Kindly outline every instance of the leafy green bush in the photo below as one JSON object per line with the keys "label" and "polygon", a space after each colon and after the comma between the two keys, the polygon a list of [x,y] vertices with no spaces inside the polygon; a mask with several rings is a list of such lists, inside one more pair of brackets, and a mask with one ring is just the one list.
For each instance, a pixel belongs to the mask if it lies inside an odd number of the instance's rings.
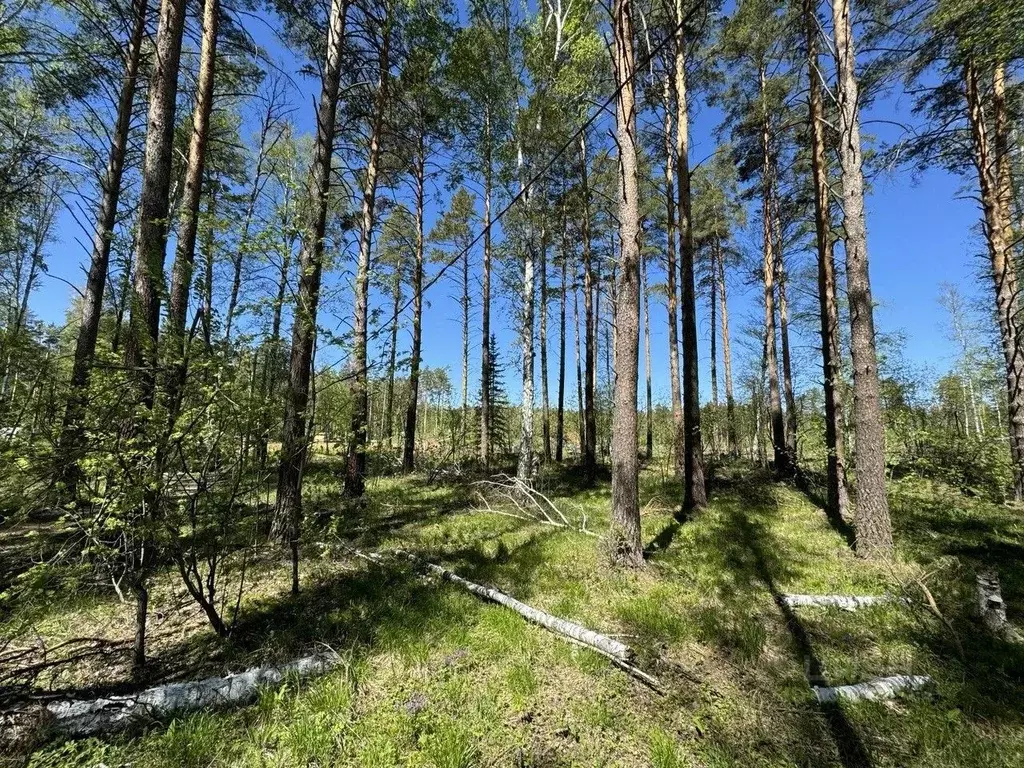
{"label": "leafy green bush", "polygon": [[923,476],[941,480],[965,493],[995,501],[1004,501],[1012,480],[1012,470],[1009,452],[1004,440],[998,439],[979,439],[948,432],[922,431],[917,435],[915,456],[912,461],[913,470]]}

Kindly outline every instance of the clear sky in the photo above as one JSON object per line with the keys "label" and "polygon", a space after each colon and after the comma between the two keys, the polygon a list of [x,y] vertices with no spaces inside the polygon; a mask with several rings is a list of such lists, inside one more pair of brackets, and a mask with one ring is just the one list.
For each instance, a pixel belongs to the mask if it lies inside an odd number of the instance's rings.
{"label": "clear sky", "polygon": [[[979,282],[978,239],[972,231],[980,218],[976,203],[966,195],[963,181],[936,169],[915,178],[907,169],[900,168],[872,179],[867,211],[872,287],[878,307],[875,321],[880,332],[902,334],[906,341],[905,354],[913,366],[939,371],[949,368],[951,361],[945,316],[936,302],[941,282],[960,284],[965,295],[976,296],[988,286]],[[66,209],[58,222],[47,255],[49,270],[32,299],[32,310],[42,321],[63,324],[73,288],[83,283],[89,236]],[[427,293],[424,325],[424,364],[450,369],[456,399],[461,362],[461,333],[456,305],[450,300],[451,288],[443,279]],[[294,74],[294,120],[303,131],[312,128],[318,84],[298,74],[298,61],[274,39],[272,24],[256,18],[247,23],[248,30],[282,70]],[[898,138],[897,130],[886,121],[911,121],[908,97],[893,96],[881,100],[863,114],[864,132],[887,142]],[[760,321],[762,295],[741,275],[732,275],[729,300],[734,340],[745,324]],[[664,306],[652,298],[652,344],[655,400],[668,400],[667,335]],[[512,401],[518,399],[517,347],[509,319],[511,314],[499,290],[495,296],[498,339],[507,370],[507,389]],[[798,391],[820,382],[820,364],[809,364],[817,342],[813,326],[794,339]],[[694,163],[715,151],[714,134],[719,116],[717,110],[701,107],[693,120],[691,154]],[[699,295],[698,325],[701,336],[702,399],[710,399],[707,356],[709,327],[707,296]],[[569,408],[576,402],[571,329],[568,341],[566,396]],[[471,397],[476,395],[479,364],[479,330],[475,326],[471,342]],[[551,388],[556,387],[557,303],[551,304]],[[320,316],[322,326],[346,325],[347,306],[341,303]],[[350,296],[338,275],[327,275],[326,285]],[[341,353],[321,350],[319,363],[340,359]],[[439,207],[432,203],[427,214],[433,220]],[[802,253],[795,259],[806,262],[811,255]],[[736,344],[735,355],[742,356],[745,350]],[[808,364],[799,366],[800,356],[807,356]],[[409,335],[402,333],[407,350]],[[472,256],[479,263],[479,251]]]}

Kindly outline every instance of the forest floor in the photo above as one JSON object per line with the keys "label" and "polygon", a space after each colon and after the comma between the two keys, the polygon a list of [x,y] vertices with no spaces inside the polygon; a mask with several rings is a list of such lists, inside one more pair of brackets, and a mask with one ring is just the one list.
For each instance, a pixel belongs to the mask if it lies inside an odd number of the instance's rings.
{"label": "forest floor", "polygon": [[[154,675],[158,679],[195,678],[298,657],[326,645],[344,657],[343,665],[321,678],[265,691],[253,706],[189,715],[130,734],[39,745],[26,759],[31,766],[431,766],[449,768],[476,766],[1024,766],[1024,648],[988,637],[971,617],[974,571],[980,564],[998,569],[1012,619],[1020,625],[1024,603],[1024,518],[1019,511],[979,502],[917,477],[892,481],[891,495],[899,558],[894,566],[875,566],[854,557],[844,537],[808,496],[745,465],[718,469],[710,508],[684,524],[672,521],[678,486],[651,469],[641,476],[647,567],[636,573],[608,568],[594,537],[479,510],[465,483],[433,483],[423,476],[373,479],[365,508],[332,515],[336,466],[324,458],[306,482],[320,488],[319,527],[303,545],[302,594],[288,595],[288,568],[279,552],[263,552],[248,564],[249,589],[230,640],[222,641],[211,631],[170,570],[159,579],[152,598]],[[7,607],[0,629],[8,650],[42,645],[71,661],[41,669],[30,690],[126,690],[133,611],[109,593],[89,593],[64,583],[40,587],[32,601]],[[638,650],[638,665],[658,678],[665,693],[652,691],[601,657],[447,583],[424,579],[397,557],[370,564],[351,555],[352,546],[365,551],[411,550],[474,581],[496,586],[528,604],[622,640]],[[904,673],[931,675],[934,688],[893,701],[826,706],[815,703],[806,674],[816,663],[830,686]],[[609,483],[587,488],[567,470],[546,473],[539,486],[566,515],[599,532],[607,525]],[[785,593],[902,595],[909,601],[853,611],[785,607],[778,598]],[[942,615],[926,610],[918,582],[925,582]],[[19,542],[26,533],[0,527],[0,542]]]}

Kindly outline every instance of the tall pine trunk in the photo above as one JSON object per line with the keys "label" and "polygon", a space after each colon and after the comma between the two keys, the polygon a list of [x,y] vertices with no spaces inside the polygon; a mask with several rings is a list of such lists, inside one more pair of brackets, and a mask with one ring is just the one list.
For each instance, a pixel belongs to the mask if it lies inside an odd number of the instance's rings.
{"label": "tall pine trunk", "polygon": [[885,445],[867,249],[857,82],[849,0],[833,0],[833,22],[836,52],[839,143],[844,217],[847,285],[851,319],[851,347],[853,360],[856,493],[856,545],[858,553],[866,557],[890,558],[893,548],[892,531],[885,481]]}
{"label": "tall pine trunk", "polygon": [[[424,141],[421,136],[418,146],[415,168],[416,245],[415,261],[413,275],[413,305],[412,346],[410,357],[409,391],[406,411],[403,448],[403,471],[410,472],[415,468],[415,447],[420,376],[420,363],[422,340],[423,289],[425,237],[424,233],[426,162]],[[485,316],[488,302],[486,296],[489,286],[489,271],[485,270]],[[489,248],[489,239],[485,239],[485,265]]]}
{"label": "tall pine trunk", "polygon": [[1017,272],[1012,248],[1013,236],[1009,208],[1010,181],[1008,171],[1008,158],[1000,156],[1000,150],[1006,151],[1005,137],[1000,135],[1005,129],[1005,96],[1003,92],[1001,67],[994,72],[992,108],[996,137],[994,142],[989,139],[979,72],[975,61],[970,59],[965,67],[966,95],[973,142],[973,155],[979,181],[1001,344],[1004,354],[1011,458],[1014,466],[1014,498],[1019,501],[1024,495],[1024,338],[1020,325],[1021,308]]}
{"label": "tall pine trunk", "polygon": [[206,216],[208,223],[206,230],[203,244],[205,273],[201,288],[202,292],[202,306],[210,318],[212,314],[214,277],[214,270],[216,255],[216,217],[218,194],[217,185],[211,184],[207,196],[207,207]]}
{"label": "tall pine trunk", "polygon": [[716,246],[719,252],[719,256],[717,260],[717,275],[713,277],[718,282],[718,291],[723,354],[723,369],[725,382],[727,429],[727,438],[730,455],[737,458],[739,454],[738,432],[736,420],[735,403],[732,372],[732,362],[727,297],[726,280],[724,260],[720,241],[716,241]]}
{"label": "tall pine trunk", "polygon": [[638,157],[634,76],[635,70],[634,38],[630,0],[615,0],[612,9],[613,35],[613,62],[618,93],[616,100],[616,134],[619,151],[619,227],[620,253],[614,317],[616,328],[616,372],[614,390],[611,438],[612,485],[610,543],[610,554],[615,563],[638,568],[643,562],[638,487],[637,424],[638,353],[639,335],[640,227]]}
{"label": "tall pine trunk", "polygon": [[392,318],[390,336],[389,351],[382,432],[389,451],[393,446],[394,400],[394,390],[397,361],[397,348],[402,294],[401,287],[401,267],[399,263],[396,268],[392,290]]}
{"label": "tall pine trunk", "polygon": [[585,443],[582,447],[582,459],[585,475],[591,481],[595,478],[597,462],[596,411],[597,337],[595,293],[598,289],[595,281],[590,232],[590,197],[588,179],[588,161],[584,134],[581,132],[579,139],[583,204],[581,223],[582,249],[584,276],[585,355],[584,404],[584,423]]}
{"label": "tall pine trunk", "polygon": [[[712,403],[717,413],[719,404],[719,394],[717,366],[717,307],[718,299],[717,262],[720,257],[717,240],[712,245],[710,252],[709,274],[710,272],[709,289],[710,329],[710,344],[709,361]],[[717,436],[713,436],[712,440],[717,440]]]}
{"label": "tall pine trunk", "polygon": [[90,265],[83,294],[81,317],[70,381],[70,392],[66,406],[58,451],[62,476],[68,484],[69,495],[74,495],[79,473],[79,454],[84,438],[84,414],[87,403],[89,378],[95,355],[105,289],[109,268],[110,251],[116,222],[142,48],[148,12],[148,0],[134,0],[132,33],[128,41],[124,76],[118,101],[116,121],[111,134],[111,144],[105,174],[101,182],[101,198],[92,245]]}
{"label": "tall pine trunk", "polygon": [[561,255],[561,268],[559,314],[559,354],[555,454],[555,461],[560,463],[563,459],[564,427],[565,366],[566,362],[566,320],[567,282],[568,240],[566,235],[567,227],[563,212],[563,233]]}
{"label": "tall pine trunk", "polygon": [[368,369],[367,365],[370,253],[376,211],[375,207],[384,117],[388,97],[390,40],[391,28],[390,7],[385,11],[384,34],[379,55],[379,81],[371,118],[371,130],[362,201],[359,248],[354,283],[354,319],[353,328],[354,342],[352,379],[350,387],[352,398],[352,413],[344,487],[345,498],[360,499],[365,492],[366,458],[369,424]]}
{"label": "tall pine trunk", "polygon": [[481,316],[481,358],[480,431],[479,458],[485,469],[489,469],[491,452],[490,433],[492,428],[491,377],[490,299],[491,269],[491,205],[492,183],[492,135],[489,107],[485,112],[484,157],[484,217]]}
{"label": "tall pine trunk", "polygon": [[469,322],[470,310],[470,269],[468,249],[462,254],[462,295],[461,299],[462,319],[462,371],[461,388],[462,392],[461,411],[461,448],[464,449],[467,435],[468,409],[469,396],[468,391],[469,382],[470,328]]}
{"label": "tall pine trunk", "polygon": [[547,280],[547,229],[545,220],[541,227],[538,269],[539,279],[539,332],[541,395],[542,405],[542,427],[543,457],[545,462],[550,462],[552,457],[551,440],[550,409],[548,377],[547,318],[547,295],[548,291]]}
{"label": "tall pine trunk", "polygon": [[336,116],[347,10],[347,0],[332,0],[328,25],[328,37],[317,116],[317,130],[314,159],[310,172],[308,220],[305,226],[299,256],[299,280],[293,324],[288,383],[286,395],[273,536],[290,546],[292,557],[292,592],[297,593],[299,588],[298,573],[299,538],[302,509],[302,477],[307,451],[307,413],[322,268],[336,121]]}
{"label": "tall pine trunk", "polygon": [[574,285],[573,293],[574,309],[574,327],[577,399],[577,409],[579,440],[579,451],[581,458],[588,439],[586,421],[584,415],[584,396],[583,371],[581,362],[580,325],[580,317],[578,293]]}
{"label": "tall pine trunk", "polygon": [[684,495],[682,511],[684,515],[705,507],[707,502],[704,475],[701,425],[694,265],[695,251],[691,214],[691,183],[688,154],[689,146],[689,124],[686,73],[686,43],[682,22],[684,15],[682,0],[676,0],[676,18],[679,23],[675,33],[675,42],[676,140],[675,145],[677,169],[678,201],[677,209],[680,264],[680,276],[683,365],[682,397],[684,426]]}
{"label": "tall pine trunk", "polygon": [[153,404],[161,296],[164,290],[164,263],[166,255],[176,100],[185,8],[183,0],[162,0],[149,91],[149,106],[140,198],[140,219],[133,274],[133,290],[130,304],[129,333],[125,345],[125,365],[134,372],[140,385],[142,401],[149,406]]}
{"label": "tall pine trunk", "polygon": [[641,256],[641,270],[642,274],[641,285],[644,334],[644,362],[646,402],[645,407],[645,457],[648,462],[653,458],[653,416],[650,323],[649,299],[648,288],[647,266],[645,261]]}
{"label": "tall pine trunk", "polygon": [[818,65],[818,24],[814,2],[804,0],[804,14],[809,76],[809,120],[811,132],[811,159],[814,194],[820,329],[821,333],[825,420],[825,442],[827,454],[827,510],[834,520],[846,520],[850,514],[845,472],[845,450],[840,383],[840,358],[835,273],[832,245],[829,240],[832,227],[828,186],[821,76]]}
{"label": "tall pine trunk", "polygon": [[[762,215],[763,271],[765,318],[765,352],[764,357],[768,380],[772,446],[775,471],[784,477],[791,474],[792,466],[786,444],[785,429],[780,389],[776,343],[775,273],[776,263],[772,219],[772,192],[774,184],[774,164],[770,146],[770,124],[766,105],[762,102],[762,121],[761,132],[762,154]],[[766,99],[766,76],[764,64],[759,71],[761,99]]]}
{"label": "tall pine trunk", "polygon": [[185,382],[185,330],[194,264],[200,205],[205,171],[206,149],[214,95],[214,85],[219,14],[219,0],[204,0],[203,29],[196,100],[193,115],[183,196],[180,209],[180,218],[167,313],[165,353],[169,362],[167,386],[167,399],[172,425],[177,413],[182,389]]}
{"label": "tall pine trunk", "polygon": [[[139,398],[145,407],[153,408],[161,295],[164,289],[164,262],[166,256],[175,114],[185,9],[184,0],[162,0],[155,47],[155,62],[150,78],[148,116],[140,198],[140,220],[136,249],[128,335],[125,345],[125,365],[137,381]],[[148,590],[149,573],[155,562],[154,544],[148,532],[159,500],[159,491],[146,492],[142,540],[131,586],[137,605],[133,664],[137,673],[146,661],[146,633],[149,595]]]}
{"label": "tall pine trunk", "polygon": [[710,358],[709,362],[712,394],[712,401],[715,417],[711,438],[713,456],[720,453],[720,419],[717,365],[717,291],[718,287],[717,274],[717,261],[720,257],[716,239],[711,246],[709,267],[710,277],[709,281],[710,331]]}
{"label": "tall pine trunk", "polygon": [[683,478],[685,470],[685,435],[679,375],[679,365],[677,265],[676,254],[676,206],[674,182],[674,150],[671,78],[666,74],[663,88],[664,132],[666,203],[666,280],[670,386],[673,426],[673,448],[675,472],[678,478]]}
{"label": "tall pine trunk", "polygon": [[[1005,65],[1000,61],[995,64],[993,71],[993,119],[996,178],[998,193],[998,206],[1004,226],[1003,239],[1007,245],[1008,252],[1007,257],[1011,264],[1015,262],[1014,245],[1019,242],[1013,227],[1011,209],[1014,203],[1011,156],[1009,146],[1009,125],[1006,90]],[[1020,395],[1017,408],[1012,411],[1010,421],[1014,426],[1014,436],[1010,442],[1017,441],[1019,448],[1017,453],[1013,455],[1015,469],[1014,476],[1014,498],[1018,501],[1024,500],[1024,395]],[[1019,315],[1015,319],[1019,336]],[[1018,350],[1018,359],[1024,354],[1024,350]],[[1024,228],[1024,215],[1021,223]]]}
{"label": "tall pine trunk", "polygon": [[[521,423],[517,477],[527,482],[532,481],[533,473],[534,399],[534,331],[535,309],[535,260],[533,250],[532,234],[528,223],[524,255],[522,299],[523,303],[523,314],[521,320],[522,384]],[[527,222],[530,215],[530,190],[525,181],[525,166],[521,142],[517,148],[517,160],[520,179],[520,192],[523,198]]]}
{"label": "tall pine trunk", "polygon": [[778,199],[774,201],[776,231],[777,235],[775,248],[776,266],[775,282],[777,287],[783,376],[783,390],[786,408],[786,449],[792,463],[797,467],[797,435],[798,419],[793,382],[792,365],[789,332],[789,314],[786,287],[787,278],[783,250],[783,243],[780,233],[781,227],[778,218]]}

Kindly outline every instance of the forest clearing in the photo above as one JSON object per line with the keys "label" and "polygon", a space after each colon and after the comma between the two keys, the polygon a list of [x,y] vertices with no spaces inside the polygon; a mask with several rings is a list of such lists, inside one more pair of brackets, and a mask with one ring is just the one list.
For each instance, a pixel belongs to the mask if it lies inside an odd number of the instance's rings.
{"label": "forest clearing", "polygon": [[[725,466],[708,509],[690,523],[678,524],[665,500],[672,487],[651,470],[641,475],[647,568],[637,573],[603,566],[592,537],[475,508],[465,486],[431,483],[420,475],[372,481],[367,505],[359,520],[326,517],[308,542],[300,596],[289,600],[288,566],[272,548],[262,547],[249,557],[247,592],[230,639],[221,644],[172,572],[161,574],[154,583],[151,651],[158,679],[200,678],[300,656],[319,646],[340,654],[341,665],[326,675],[267,689],[250,708],[187,714],[128,735],[87,738],[43,747],[29,765],[255,766],[260,765],[621,765],[625,766],[746,765],[1019,766],[1024,744],[1019,708],[1023,690],[1024,647],[977,631],[969,576],[982,562],[1004,569],[1003,594],[1012,606],[1024,596],[1017,560],[1024,538],[1020,516],[913,477],[893,483],[892,493],[906,558],[896,566],[875,566],[857,558],[817,506],[803,494],[747,466]],[[40,634],[19,641],[53,664],[37,672],[36,688],[119,691],[130,685],[131,616],[111,596],[84,599],[65,593],[65,598],[15,614],[11,620]],[[363,561],[352,550],[388,552],[404,547],[479,583],[492,584],[538,608],[621,639],[636,650],[636,663],[658,679],[659,693],[601,657],[449,584],[421,579],[406,560]],[[809,684],[843,685],[908,672],[933,678],[930,688],[895,700],[818,705]],[[538,486],[569,515],[582,515],[597,530],[607,523],[608,483],[580,492],[578,476],[565,472],[546,475]],[[834,608],[785,608],[777,598],[787,594],[895,595],[908,601],[847,611]],[[312,487],[330,480],[333,464],[315,460],[308,481]],[[59,646],[80,636],[103,638],[102,644]],[[919,580],[945,610],[930,612]],[[233,595],[241,555],[223,587]]]}
{"label": "forest clearing", "polygon": [[1024,311],[1018,273],[1024,261],[1024,2],[1000,0],[0,0],[0,768],[169,766],[518,766],[1024,766]]}

